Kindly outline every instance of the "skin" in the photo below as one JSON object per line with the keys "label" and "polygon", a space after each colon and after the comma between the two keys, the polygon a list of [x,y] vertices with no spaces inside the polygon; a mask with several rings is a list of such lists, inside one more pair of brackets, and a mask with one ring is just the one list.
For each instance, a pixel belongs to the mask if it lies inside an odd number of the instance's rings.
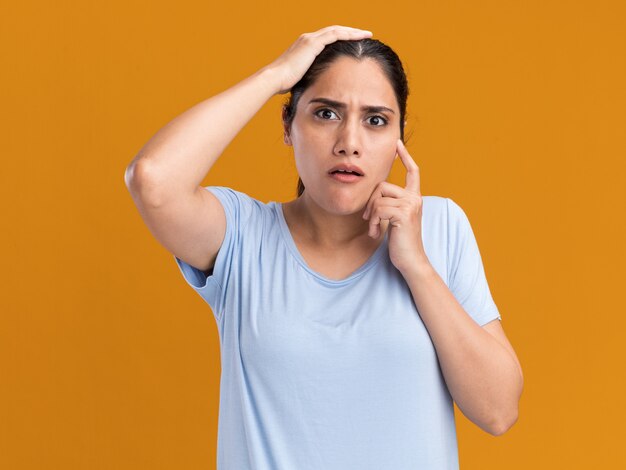
{"label": "skin", "polygon": [[[285,217],[301,252],[309,252],[312,259],[334,260],[335,266],[351,259],[351,272],[363,263],[381,242],[383,234],[389,229],[389,256],[395,267],[401,272],[409,287],[420,316],[430,334],[450,394],[465,416],[484,430],[494,435],[502,435],[516,422],[523,385],[523,375],[519,361],[498,319],[480,327],[466,312],[430,263],[424,250],[421,231],[422,203],[419,168],[399,138],[399,109],[390,84],[376,63],[370,60],[359,62],[347,57],[337,60],[302,96],[291,128],[285,128],[285,142],[293,146],[297,169],[306,189],[299,198],[283,206]],[[326,173],[339,162],[357,164],[366,175],[357,184],[346,184],[334,181]],[[362,105],[384,105],[396,111],[382,116],[389,119],[389,126],[373,127],[372,116],[359,110]],[[386,181],[397,153],[407,172],[404,189]],[[323,97],[346,103],[346,108],[319,112],[328,106],[307,103],[315,97]],[[330,260],[317,266],[333,266]]]}
{"label": "skin", "polygon": [[[356,244],[366,251],[373,251],[382,240],[368,237],[368,222],[361,217],[377,185],[388,178],[397,150],[397,142],[400,137],[400,111],[392,87],[378,64],[370,59],[359,61],[345,56],[335,61],[300,98],[291,127],[285,129],[285,143],[293,146],[297,170],[306,188],[299,198],[283,205],[286,218],[292,227],[298,227],[301,234],[309,234],[309,242],[324,250],[341,252]],[[328,171],[339,162],[359,165],[365,176],[352,185],[338,182],[328,176]],[[319,103],[308,103],[313,99],[322,97],[347,104],[346,109],[341,109]],[[383,106],[392,110],[391,112],[367,112],[360,109],[366,105]]]}

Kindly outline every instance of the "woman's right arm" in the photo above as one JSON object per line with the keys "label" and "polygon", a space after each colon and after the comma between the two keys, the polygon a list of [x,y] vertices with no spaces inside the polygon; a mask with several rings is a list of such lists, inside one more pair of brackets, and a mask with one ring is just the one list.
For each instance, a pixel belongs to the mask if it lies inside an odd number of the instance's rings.
{"label": "woman's right arm", "polygon": [[223,208],[216,197],[201,186],[204,177],[234,137],[256,113],[266,101],[278,91],[274,71],[269,68],[264,68],[223,92],[196,105],[171,121],[148,141],[128,166],[125,173],[125,182],[144,221],[157,240],[175,256],[206,273],[212,267],[224,237],[226,220]]}
{"label": "woman's right arm", "polygon": [[300,79],[326,45],[337,40],[360,39],[371,36],[370,32],[342,26],[331,26],[315,32],[303,34],[275,61],[227,90],[194,106],[167,124],[145,144],[126,169],[125,182],[141,215],[149,229],[162,245],[178,258],[207,273],[212,267],[224,237],[226,224],[223,207],[217,198],[201,186],[203,180],[223,151],[244,126],[273,95],[288,92]]}

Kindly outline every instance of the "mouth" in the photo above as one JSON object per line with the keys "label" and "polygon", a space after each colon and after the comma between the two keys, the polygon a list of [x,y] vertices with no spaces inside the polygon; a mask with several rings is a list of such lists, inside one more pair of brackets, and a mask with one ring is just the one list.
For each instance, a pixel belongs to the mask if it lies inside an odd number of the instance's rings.
{"label": "mouth", "polygon": [[337,173],[354,174],[358,176],[364,176],[364,173],[358,166],[346,163],[342,163],[335,166],[329,170],[329,174]]}
{"label": "mouth", "polygon": [[329,176],[335,180],[341,182],[346,183],[350,183],[359,181],[359,179],[363,178],[363,175],[353,171],[337,170],[329,172]]}
{"label": "mouth", "polygon": [[359,179],[365,176],[363,171],[357,166],[352,164],[345,163],[341,163],[336,165],[328,171],[329,176],[336,181],[344,183],[351,183],[359,181]]}

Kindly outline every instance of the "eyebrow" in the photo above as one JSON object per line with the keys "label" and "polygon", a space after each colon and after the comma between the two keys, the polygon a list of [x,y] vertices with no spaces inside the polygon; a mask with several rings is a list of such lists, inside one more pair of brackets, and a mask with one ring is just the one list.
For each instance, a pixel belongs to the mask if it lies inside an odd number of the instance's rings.
{"label": "eyebrow", "polygon": [[[320,103],[328,105],[340,109],[344,109],[347,107],[346,104],[326,98],[320,98],[311,99],[308,104],[315,103]],[[361,107],[361,111],[372,112],[380,112],[387,111],[394,114],[396,113],[393,110],[384,106],[380,106],[366,105]]]}

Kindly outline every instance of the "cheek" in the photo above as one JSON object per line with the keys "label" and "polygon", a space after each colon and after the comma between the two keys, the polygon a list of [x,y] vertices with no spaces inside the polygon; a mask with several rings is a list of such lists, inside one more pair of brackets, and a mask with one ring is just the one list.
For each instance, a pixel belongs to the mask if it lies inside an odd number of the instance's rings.
{"label": "cheek", "polygon": [[387,145],[379,151],[382,157],[381,167],[381,172],[384,172],[386,177],[390,173],[397,155],[396,151],[395,140],[392,145]]}
{"label": "cheek", "polygon": [[322,156],[326,153],[322,150],[328,145],[324,139],[320,139],[313,135],[307,135],[306,139],[299,139],[293,142],[292,148],[294,161],[299,174],[303,180],[302,176],[309,177],[319,173],[328,162]]}
{"label": "cheek", "polygon": [[312,179],[316,173],[319,173],[319,168],[315,164],[315,156],[310,152],[308,152],[304,149],[298,149],[297,157],[294,152],[294,161],[298,175],[305,185],[312,183]]}
{"label": "cheek", "polygon": [[384,169],[384,173],[382,176],[384,180],[387,180],[391,172],[393,165],[394,162],[393,159],[389,161],[388,161]]}

